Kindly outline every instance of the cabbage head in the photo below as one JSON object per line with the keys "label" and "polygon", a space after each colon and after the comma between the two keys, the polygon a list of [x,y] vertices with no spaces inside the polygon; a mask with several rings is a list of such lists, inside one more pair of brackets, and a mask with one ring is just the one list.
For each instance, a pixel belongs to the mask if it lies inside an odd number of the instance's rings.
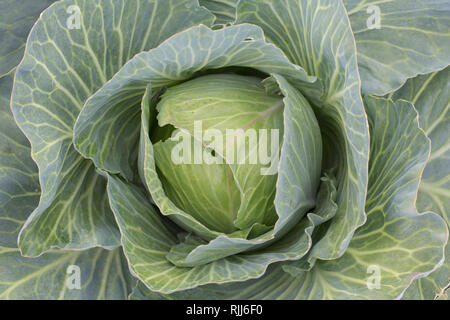
{"label": "cabbage head", "polygon": [[448,233],[450,202],[450,24],[449,0],[312,0],[0,0],[0,296],[4,299],[448,299],[450,272]]}

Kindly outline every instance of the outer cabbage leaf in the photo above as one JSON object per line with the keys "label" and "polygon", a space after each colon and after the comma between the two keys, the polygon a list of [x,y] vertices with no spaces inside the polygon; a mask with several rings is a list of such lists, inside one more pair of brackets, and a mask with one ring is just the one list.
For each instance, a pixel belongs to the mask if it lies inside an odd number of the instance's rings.
{"label": "outer cabbage leaf", "polygon": [[235,21],[236,17],[236,7],[239,0],[199,0],[200,5],[205,7],[213,13],[216,17],[214,24],[222,24],[231,23]]}
{"label": "outer cabbage leaf", "polygon": [[[0,299],[4,299],[61,300],[91,300],[126,299],[136,282],[129,272],[127,264],[120,247],[111,251],[99,248],[80,251],[71,251],[61,250],[48,252],[37,258],[26,258],[21,256],[18,249],[5,247],[0,243]],[[70,277],[75,274],[73,265],[80,268],[80,289],[67,285],[74,280]]]}
{"label": "outer cabbage leaf", "polygon": [[[418,193],[417,206],[420,211],[430,210],[440,214],[450,228],[450,169],[448,164],[450,159],[450,142],[448,138],[450,123],[450,68],[448,67],[444,70],[408,80],[402,88],[391,95],[392,99],[404,99],[413,103],[418,111],[420,125],[431,140],[431,151],[430,158],[424,170]],[[414,299],[421,299],[448,298],[448,288],[450,284],[450,245],[446,246],[446,259],[443,266],[427,277],[414,282],[412,287],[405,293],[405,298]]]}
{"label": "outer cabbage leaf", "polygon": [[2,43],[0,50],[0,77],[4,76],[15,68],[19,63],[23,56],[26,39],[31,28],[42,11],[56,0],[24,0],[18,1],[10,0],[6,0],[0,3],[0,43]]}
{"label": "outer cabbage leaf", "polygon": [[[17,127],[9,108],[13,77],[12,72],[0,79],[0,220],[0,299],[125,299],[135,283],[128,270],[127,264],[120,249],[109,251],[101,249],[93,249],[85,251],[61,251],[47,253],[38,258],[28,258],[22,257],[17,246],[17,237],[20,229],[27,218],[39,201],[39,191],[38,170],[30,155],[31,150],[27,139]],[[80,268],[80,289],[69,289],[67,282],[73,283],[70,278],[72,271],[68,268],[75,265]]]}
{"label": "outer cabbage leaf", "polygon": [[[139,0],[135,1],[116,0],[108,1],[68,0],[58,2],[44,11],[31,31],[27,43],[24,58],[17,71],[12,96],[12,108],[17,123],[31,142],[32,156],[39,168],[42,191],[39,205],[26,222],[20,236],[20,249],[26,256],[35,256],[53,247],[82,249],[96,246],[113,247],[119,245],[119,233],[109,208],[105,190],[105,179],[97,174],[92,163],[82,158],[72,145],[73,125],[85,101],[110,78],[127,61],[138,52],[152,48],[173,34],[190,26],[211,21],[213,16],[205,9],[199,7],[197,1],[179,0],[166,1],[162,6],[160,1]],[[69,29],[66,23],[69,16],[67,10],[72,4],[80,8],[80,29]],[[126,144],[119,155],[123,157],[122,162],[136,160],[137,154],[132,152],[132,145]],[[128,114],[123,127],[129,136],[140,131],[132,124],[133,116]]]}
{"label": "outer cabbage leaf", "polygon": [[411,102],[415,107],[419,115],[419,119],[420,125],[431,140],[431,151],[430,158],[423,173],[418,195],[417,206],[420,211],[430,210],[440,214],[448,223],[450,220],[449,214],[450,202],[450,169],[448,165],[450,158],[450,141],[448,138],[448,132],[450,125],[450,67],[441,71],[418,77],[408,80],[406,84],[399,90],[389,96],[394,100],[403,99]]}
{"label": "outer cabbage leaf", "polygon": [[[362,89],[364,94],[384,95],[397,89],[403,85],[408,78],[414,77],[419,74],[424,74],[442,69],[450,63],[450,2],[446,0],[386,0],[382,1],[374,0],[344,0],[350,19],[357,46],[358,58],[358,63],[362,81]],[[375,28],[378,13],[379,15],[379,29]]]}
{"label": "outer cabbage leaf", "polygon": [[449,300],[449,291],[450,278],[449,280],[450,269],[449,265],[450,247],[448,243],[447,244],[445,254],[446,259],[443,265],[438,269],[426,277],[415,280],[412,284],[407,290],[401,299],[408,300],[430,300],[434,299],[439,300]]}
{"label": "outer cabbage leaf", "polygon": [[38,203],[40,191],[38,179],[38,171],[36,166],[29,154],[30,150],[29,142],[23,134],[17,127],[15,123],[9,107],[13,80],[13,71],[0,79],[0,189],[0,207],[1,221],[0,225],[1,239],[2,246],[6,246],[12,248],[17,247],[17,235],[23,222]]}

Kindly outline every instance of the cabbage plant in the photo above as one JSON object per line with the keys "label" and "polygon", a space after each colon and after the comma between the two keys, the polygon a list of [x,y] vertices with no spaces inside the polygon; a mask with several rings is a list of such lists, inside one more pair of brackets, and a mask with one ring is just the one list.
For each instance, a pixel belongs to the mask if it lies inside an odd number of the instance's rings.
{"label": "cabbage plant", "polygon": [[0,299],[447,299],[450,280],[448,233],[450,201],[449,141],[450,97],[450,3],[446,0],[314,0],[20,0],[0,0],[0,134]]}

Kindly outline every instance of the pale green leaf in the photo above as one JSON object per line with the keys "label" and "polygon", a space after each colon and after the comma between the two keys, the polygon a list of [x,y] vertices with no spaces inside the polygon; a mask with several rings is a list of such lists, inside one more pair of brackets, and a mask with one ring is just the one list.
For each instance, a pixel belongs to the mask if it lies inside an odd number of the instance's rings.
{"label": "pale green leaf", "polygon": [[450,63],[450,2],[446,0],[383,0],[344,0],[350,19],[357,46],[358,58],[358,63],[362,81],[362,90],[364,94],[384,95],[401,87],[408,78],[414,77],[419,74],[424,74],[442,69]]}
{"label": "pale green leaf", "polygon": [[419,190],[417,206],[420,211],[433,211],[443,216],[450,225],[450,168],[448,164],[450,160],[450,142],[449,138],[450,118],[450,67],[441,71],[418,77],[408,80],[402,88],[389,97],[395,100],[402,99],[412,102],[419,113],[419,121],[426,134],[431,140],[431,151],[430,158],[423,173]]}
{"label": "pale green leaf", "polygon": [[402,299],[407,300],[449,300],[450,277],[449,256],[450,258],[450,245],[447,243],[445,254],[446,259],[443,265],[438,269],[426,277],[415,280],[412,284],[406,291],[402,298]]}
{"label": "pale green leaf", "polygon": [[11,0],[5,0],[0,3],[0,42],[2,45],[0,48],[0,77],[4,76],[17,66],[22,58],[24,52],[26,39],[30,30],[42,11],[56,0],[23,0],[19,1]]}
{"label": "pale green leaf", "polygon": [[[449,165],[450,157],[450,142],[449,138],[450,118],[450,67],[441,71],[410,79],[402,88],[391,95],[392,99],[404,99],[413,103],[418,111],[420,124],[431,141],[431,151],[430,158],[423,172],[417,200],[418,211],[432,211],[442,215],[450,229],[450,169]],[[427,277],[414,282],[413,286],[405,293],[405,298],[416,299],[449,298],[445,291],[450,286],[450,245],[448,244],[446,250],[446,259],[443,266]]]}
{"label": "pale green leaf", "polygon": [[12,248],[17,247],[17,236],[23,223],[36,206],[39,200],[40,188],[39,184],[37,167],[29,155],[30,151],[29,142],[23,134],[17,127],[15,123],[9,107],[13,80],[13,71],[0,79],[0,232],[1,236],[0,239],[2,246],[7,246]]}
{"label": "pale green leaf", "polygon": [[[33,211],[39,200],[39,191],[38,170],[30,155],[31,150],[28,141],[16,125],[9,108],[10,96],[13,79],[12,73],[0,78],[0,235],[0,299],[122,299],[126,298],[134,285],[134,281],[129,272],[127,264],[120,249],[109,251],[101,249],[93,249],[85,251],[61,251],[47,253],[37,258],[28,258],[22,257],[17,246],[18,233],[29,214]],[[70,266],[76,266],[80,268],[80,288],[76,289],[67,285],[77,283],[69,277],[74,274]]]}
{"label": "pale green leaf", "polygon": [[[37,258],[23,258],[18,249],[2,247],[0,243],[0,299],[17,300],[27,299],[38,300],[65,300],[78,299],[85,300],[126,299],[136,282],[129,272],[127,263],[120,248],[110,251],[98,248],[80,251],[69,251],[61,250],[48,252]],[[80,288],[72,286],[77,282],[73,277],[78,266],[80,273]]]}

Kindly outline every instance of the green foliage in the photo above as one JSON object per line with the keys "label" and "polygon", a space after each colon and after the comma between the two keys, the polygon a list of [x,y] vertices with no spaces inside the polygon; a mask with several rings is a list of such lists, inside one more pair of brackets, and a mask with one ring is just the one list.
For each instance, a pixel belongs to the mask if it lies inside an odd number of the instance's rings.
{"label": "green foliage", "polygon": [[0,299],[448,299],[450,272],[448,236],[450,200],[449,144],[450,56],[448,17],[450,13],[449,1],[295,0],[115,0],[0,1],[0,66]]}

